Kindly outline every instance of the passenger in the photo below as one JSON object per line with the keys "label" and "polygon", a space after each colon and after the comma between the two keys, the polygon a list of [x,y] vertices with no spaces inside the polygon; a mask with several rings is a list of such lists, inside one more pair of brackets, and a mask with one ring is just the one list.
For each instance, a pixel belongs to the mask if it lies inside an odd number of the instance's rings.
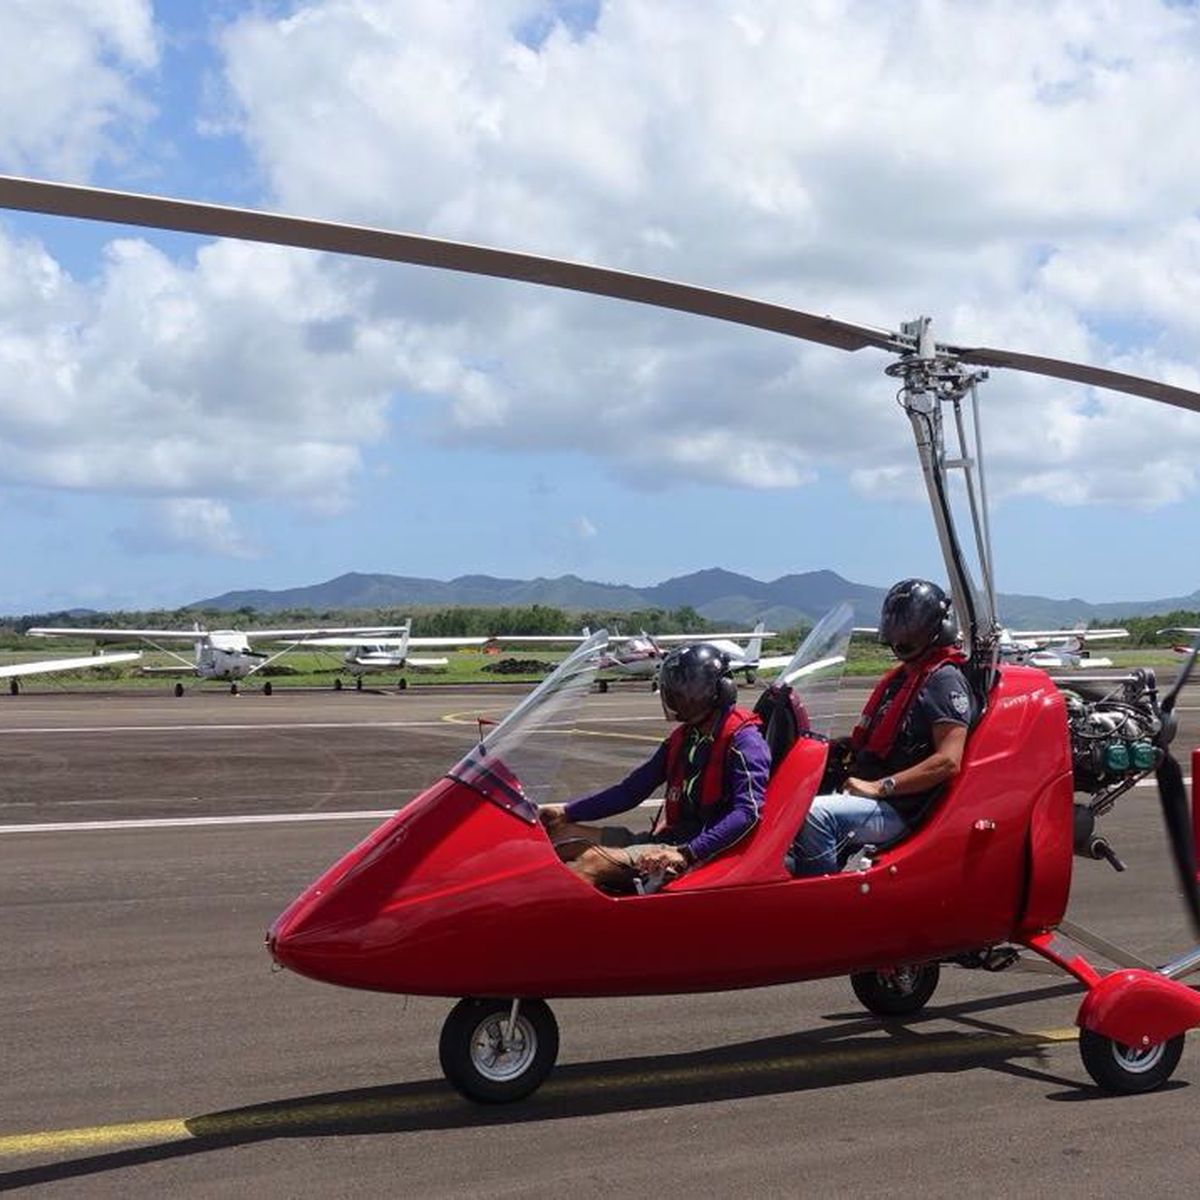
{"label": "passenger", "polygon": [[827,874],[839,870],[839,858],[848,845],[884,845],[895,841],[921,819],[943,784],[954,777],[960,768],[969,729],[979,716],[979,705],[961,668],[966,658],[955,646],[959,633],[948,596],[935,583],[911,578],[896,584],[884,598],[878,638],[889,646],[902,663],[876,685],[850,737],[834,743],[829,753],[845,755],[847,775],[838,792],[817,795],[789,854],[789,868],[797,875]]}
{"label": "passenger", "polygon": [[[616,785],[562,805],[546,805],[540,811],[541,822],[572,870],[594,885],[631,890],[637,877],[673,877],[727,849],[752,829],[758,818],[770,770],[770,753],[760,731],[758,716],[736,706],[737,688],[729,669],[728,657],[715,646],[701,643],[676,649],[664,659],[659,676],[659,693],[666,718],[680,722],[649,760]],[[631,810],[665,783],[663,828],[636,837],[626,829],[578,825]]]}

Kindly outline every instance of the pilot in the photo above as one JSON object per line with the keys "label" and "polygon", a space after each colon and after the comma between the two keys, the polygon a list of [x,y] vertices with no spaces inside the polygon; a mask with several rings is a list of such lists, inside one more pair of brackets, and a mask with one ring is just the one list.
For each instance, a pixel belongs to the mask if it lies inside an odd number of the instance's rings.
{"label": "pilot", "polygon": [[[562,805],[546,805],[540,811],[542,823],[571,869],[592,884],[616,890],[633,887],[637,877],[673,877],[723,851],[745,836],[757,822],[770,770],[770,752],[760,732],[758,716],[736,706],[737,691],[726,654],[709,643],[698,643],[673,650],[663,661],[659,678],[659,693],[666,719],[680,722],[649,759],[618,784]],[[665,783],[663,828],[634,837],[628,829],[580,825],[631,810]]]}
{"label": "pilot", "polygon": [[833,743],[831,759],[840,752],[848,762],[840,792],[817,795],[789,853],[789,867],[799,876],[834,873],[847,847],[891,844],[919,822],[942,786],[959,772],[969,729],[979,717],[979,705],[962,669],[966,656],[957,648],[958,630],[949,598],[934,582],[909,578],[894,585],[884,598],[878,635],[901,662],[876,685],[849,739]]}

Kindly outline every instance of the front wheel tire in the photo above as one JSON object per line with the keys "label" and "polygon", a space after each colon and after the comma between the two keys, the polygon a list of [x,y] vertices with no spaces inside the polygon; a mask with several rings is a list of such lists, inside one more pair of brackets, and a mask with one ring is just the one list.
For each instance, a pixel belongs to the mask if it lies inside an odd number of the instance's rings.
{"label": "front wheel tire", "polygon": [[1162,1042],[1141,1046],[1127,1046],[1094,1031],[1080,1029],[1079,1048],[1084,1067],[1098,1086],[1107,1091],[1120,1094],[1132,1094],[1152,1091],[1166,1083],[1179,1063],[1184,1044],[1183,1034]]}
{"label": "front wheel tire", "polygon": [[936,989],[940,976],[939,963],[899,966],[889,971],[871,971],[852,974],[850,980],[854,993],[866,1009],[880,1017],[897,1017],[911,1015],[919,1011],[926,1005]]}
{"label": "front wheel tire", "polygon": [[550,1008],[541,1000],[521,1000],[511,1039],[505,1036],[510,1023],[512,1000],[502,998],[460,1000],[448,1016],[442,1030],[439,1045],[440,1064],[449,1083],[466,1098],[479,1103],[507,1103],[525,1098],[539,1087],[555,1064],[559,1045],[558,1025]]}

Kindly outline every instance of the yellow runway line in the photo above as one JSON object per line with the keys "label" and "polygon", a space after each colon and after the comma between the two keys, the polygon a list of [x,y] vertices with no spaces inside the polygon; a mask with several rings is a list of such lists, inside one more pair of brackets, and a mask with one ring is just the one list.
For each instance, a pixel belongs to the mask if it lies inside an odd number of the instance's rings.
{"label": "yellow runway line", "polygon": [[[463,1101],[446,1087],[445,1092],[341,1102],[307,1102],[303,1101],[196,1116],[0,1136],[0,1159],[36,1154],[60,1154],[185,1140],[256,1138],[321,1130],[366,1120],[413,1119],[425,1114],[449,1115],[461,1110]],[[858,1067],[879,1066],[1000,1057],[1076,1040],[1079,1030],[1069,1027],[1028,1033],[935,1035],[902,1042],[890,1040],[851,1049],[826,1048],[764,1060],[692,1064],[635,1072],[550,1079],[538,1093],[548,1100],[595,1096],[631,1088],[726,1082],[804,1072],[819,1072]]]}

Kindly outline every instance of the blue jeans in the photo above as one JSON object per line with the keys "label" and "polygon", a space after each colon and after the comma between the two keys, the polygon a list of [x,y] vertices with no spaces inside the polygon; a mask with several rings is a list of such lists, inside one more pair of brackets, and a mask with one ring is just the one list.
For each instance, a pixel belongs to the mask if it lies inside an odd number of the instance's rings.
{"label": "blue jeans", "polygon": [[791,847],[789,867],[794,874],[803,876],[833,873],[839,870],[839,853],[848,846],[884,845],[898,838],[906,829],[905,822],[887,801],[839,793],[815,796],[808,816]]}

